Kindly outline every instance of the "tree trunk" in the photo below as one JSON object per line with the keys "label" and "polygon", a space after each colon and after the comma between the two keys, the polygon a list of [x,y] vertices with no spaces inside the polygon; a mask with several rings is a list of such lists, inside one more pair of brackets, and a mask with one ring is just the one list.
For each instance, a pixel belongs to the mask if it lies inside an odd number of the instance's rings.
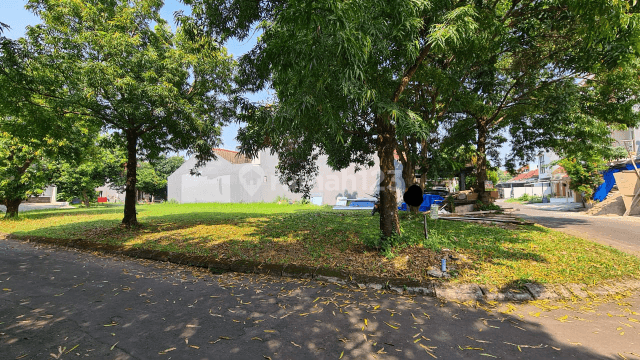
{"label": "tree trunk", "polygon": [[396,147],[395,127],[387,120],[377,115],[376,120],[378,139],[377,137],[378,155],[380,163],[380,227],[383,237],[387,238],[395,234],[400,234],[397,205],[395,177],[394,154]]}
{"label": "tree trunk", "polygon": [[137,137],[134,131],[132,130],[127,132],[127,156],[126,173],[125,196],[124,216],[122,223],[127,226],[133,226],[137,225],[136,204],[136,185],[137,163]]}
{"label": "tree trunk", "polygon": [[[412,185],[416,184],[415,171],[415,161],[411,158],[409,154],[405,154],[406,158],[403,162],[402,177],[404,181],[405,185],[405,191]],[[419,207],[413,206],[409,206],[410,212],[416,214],[419,212]],[[400,158],[402,159],[402,155]]]}
{"label": "tree trunk", "polygon": [[427,141],[423,140],[421,143],[420,163],[421,171],[421,175],[419,183],[420,187],[424,190],[426,185],[426,181],[428,169],[427,152]]}
{"label": "tree trunk", "polygon": [[487,179],[487,169],[486,146],[488,130],[486,119],[481,118],[476,120],[476,124],[478,133],[477,144],[477,162],[476,166],[477,180],[478,199],[482,201],[485,205],[490,202],[489,197],[489,193],[485,191],[485,182]]}
{"label": "tree trunk", "polygon": [[3,204],[6,206],[6,211],[5,218],[17,218],[18,216],[19,206],[22,201],[22,199],[13,199],[11,200],[5,200]]}
{"label": "tree trunk", "polygon": [[87,209],[90,205],[89,199],[87,195],[86,190],[83,190],[82,192],[83,202],[86,208],[87,206]]}

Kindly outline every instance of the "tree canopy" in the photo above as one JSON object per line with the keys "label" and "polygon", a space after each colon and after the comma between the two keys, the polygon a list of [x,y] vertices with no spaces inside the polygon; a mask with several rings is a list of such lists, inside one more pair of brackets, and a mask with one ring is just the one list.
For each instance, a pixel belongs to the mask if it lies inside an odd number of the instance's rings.
{"label": "tree canopy", "polygon": [[[614,67],[637,55],[637,4],[603,1],[459,1],[381,1],[377,0],[331,1],[187,0],[193,9],[193,28],[206,28],[215,36],[246,38],[255,25],[262,34],[255,48],[241,59],[242,86],[251,91],[271,86],[276,92],[276,102],[267,106],[246,106],[245,113],[246,126],[239,135],[245,153],[251,154],[268,147],[281,155],[308,161],[285,161],[303,168],[312,166],[314,153],[328,154],[330,166],[341,168],[351,163],[370,164],[374,154],[378,156],[381,172],[381,230],[386,237],[398,231],[394,175],[394,152],[411,171],[417,164],[427,171],[427,162],[419,160],[443,147],[445,154],[467,153],[469,142],[475,142],[479,169],[477,180],[482,183],[486,179],[487,153],[504,139],[499,135],[502,128],[540,117],[542,99],[554,104],[554,85],[571,76]],[[444,128],[448,134],[436,141],[429,135],[441,129],[440,124],[448,124]],[[287,153],[293,142],[297,151]],[[554,122],[551,117],[544,115],[545,122]]]}

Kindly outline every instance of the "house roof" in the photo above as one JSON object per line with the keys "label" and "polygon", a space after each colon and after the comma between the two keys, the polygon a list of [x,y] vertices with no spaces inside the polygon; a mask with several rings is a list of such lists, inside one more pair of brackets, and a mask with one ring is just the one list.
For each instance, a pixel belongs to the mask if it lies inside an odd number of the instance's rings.
{"label": "house roof", "polygon": [[551,174],[552,181],[553,180],[560,180],[569,177],[565,169],[561,166],[559,166],[553,170]]}
{"label": "house roof", "polygon": [[522,181],[538,177],[539,173],[538,174],[538,169],[534,169],[536,170],[529,171],[525,173],[520,174],[513,178],[506,182],[515,182]]}
{"label": "house roof", "polygon": [[233,164],[242,164],[251,163],[252,160],[243,155],[236,151],[229,150],[217,148],[213,149],[213,151],[216,155],[228,161]]}

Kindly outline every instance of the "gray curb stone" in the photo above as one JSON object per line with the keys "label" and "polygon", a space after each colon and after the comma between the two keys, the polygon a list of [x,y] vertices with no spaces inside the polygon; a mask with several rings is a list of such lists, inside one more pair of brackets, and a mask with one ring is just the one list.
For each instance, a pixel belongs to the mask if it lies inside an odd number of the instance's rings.
{"label": "gray curb stone", "polygon": [[476,301],[483,300],[483,293],[481,289],[478,285],[474,284],[438,284],[434,286],[436,297],[441,298],[447,300],[453,300],[465,302],[471,300]]}
{"label": "gray curb stone", "polygon": [[524,286],[527,291],[532,295],[533,299],[538,300],[556,299],[561,296],[555,291],[554,292],[553,286],[538,284],[528,283],[524,285]]}
{"label": "gray curb stone", "polygon": [[533,300],[534,298],[531,293],[525,290],[523,291],[511,289],[505,291],[501,291],[494,287],[480,286],[481,289],[484,296],[484,301],[497,301],[501,302],[506,301],[516,302],[527,301]]}
{"label": "gray curb stone", "polygon": [[584,285],[574,284],[568,284],[563,286],[570,292],[575,296],[579,298],[585,298],[589,296],[589,294],[582,289]]}

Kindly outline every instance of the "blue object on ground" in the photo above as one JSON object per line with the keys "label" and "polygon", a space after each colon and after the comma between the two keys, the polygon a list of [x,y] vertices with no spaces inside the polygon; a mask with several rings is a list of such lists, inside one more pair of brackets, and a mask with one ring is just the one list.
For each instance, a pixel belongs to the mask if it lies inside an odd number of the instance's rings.
{"label": "blue object on ground", "polygon": [[624,170],[633,170],[634,168],[632,164],[627,164],[625,168],[616,168],[607,170],[603,173],[603,177],[604,181],[596,190],[593,195],[593,199],[599,201],[603,201],[609,193],[615,184],[615,179],[613,174]]}
{"label": "blue object on ground", "polygon": [[[419,208],[419,212],[424,212],[429,211],[430,208],[432,204],[441,204],[445,199],[442,197],[438,195],[424,194],[423,197],[423,201]],[[398,206],[398,210],[403,211],[408,211],[408,207],[406,203],[403,202],[399,208]]]}
{"label": "blue object on ground", "polygon": [[374,202],[370,201],[354,200],[356,201],[352,201],[349,206],[354,207],[372,207],[374,206]]}
{"label": "blue object on ground", "polygon": [[375,199],[364,198],[360,199],[350,200],[349,205],[345,206],[338,205],[333,207],[334,210],[373,210],[375,203]]}

